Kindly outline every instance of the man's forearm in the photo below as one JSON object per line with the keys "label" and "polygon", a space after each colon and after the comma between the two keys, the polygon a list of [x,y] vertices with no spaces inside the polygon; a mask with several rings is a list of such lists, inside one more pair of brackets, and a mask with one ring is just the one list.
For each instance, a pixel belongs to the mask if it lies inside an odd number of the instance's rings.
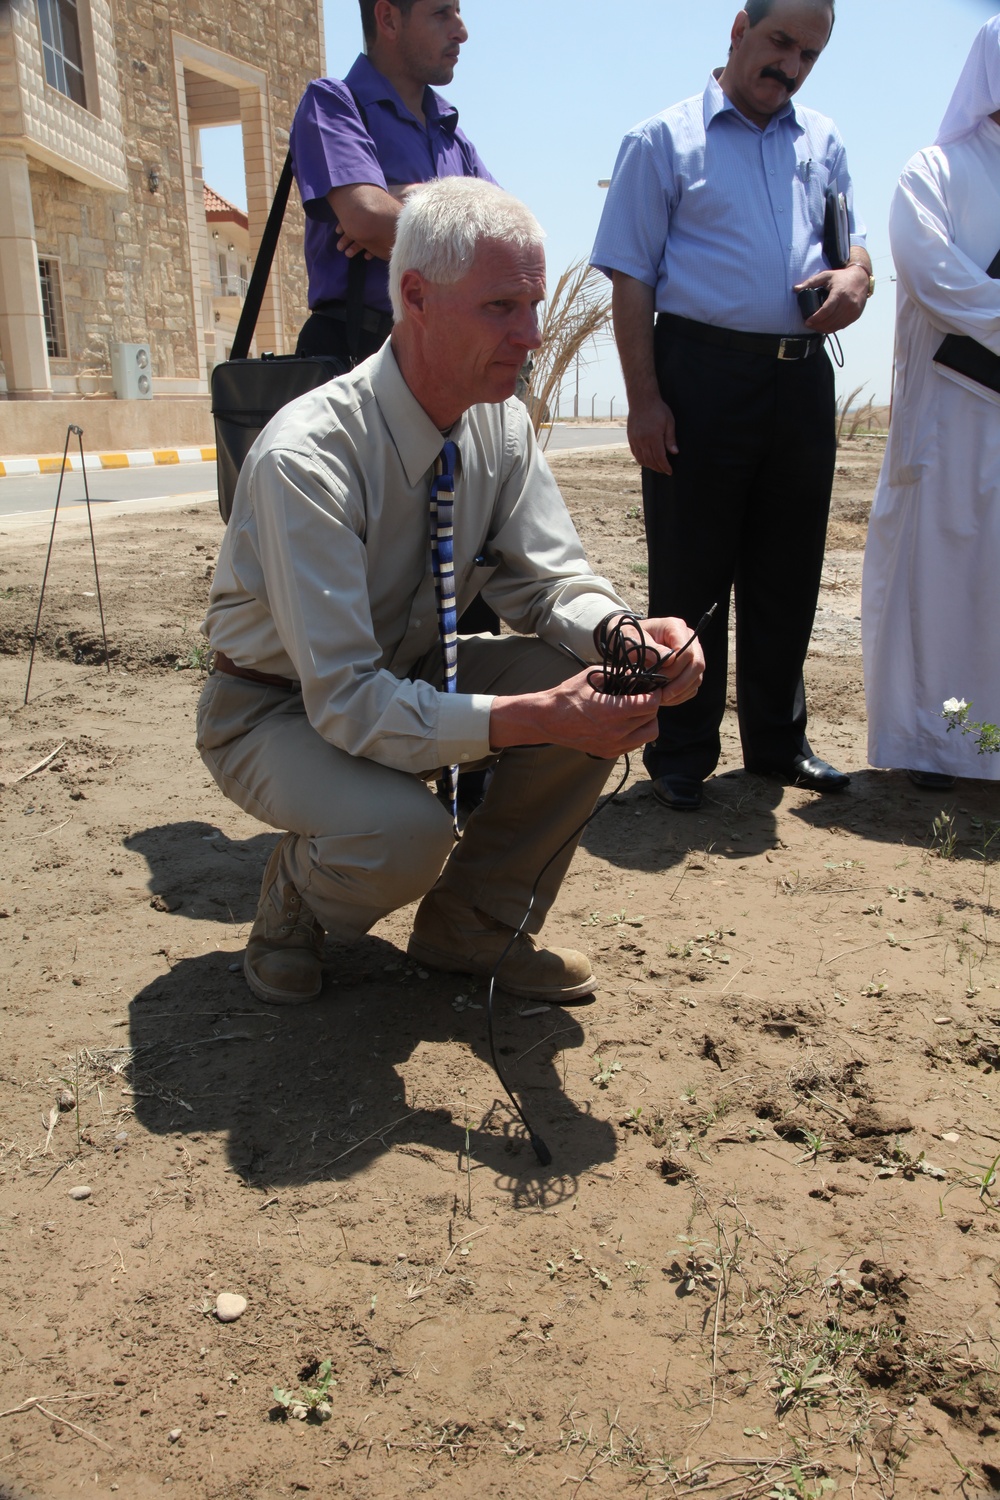
{"label": "man's forearm", "polygon": [[655,314],[655,288],[617,271],[613,275],[612,311],[614,332],[630,407],[660,398],[655,368],[653,334]]}
{"label": "man's forearm", "polygon": [[398,220],[402,210],[402,203],[392,194],[373,184],[352,184],[330,190],[327,199],[345,236],[376,258],[388,261],[394,242]]}
{"label": "man's forearm", "polygon": [[678,451],[673,414],[662,398],[656,373],[654,345],[655,288],[617,271],[613,273],[613,317],[615,336],[628,396],[628,439],[633,456],[642,466],[668,475],[672,473],[672,458]]}

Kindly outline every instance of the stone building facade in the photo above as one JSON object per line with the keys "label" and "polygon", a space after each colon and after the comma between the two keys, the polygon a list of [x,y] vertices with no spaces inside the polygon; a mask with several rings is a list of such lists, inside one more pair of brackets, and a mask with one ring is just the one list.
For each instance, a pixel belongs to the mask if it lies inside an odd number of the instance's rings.
{"label": "stone building facade", "polygon": [[[112,394],[111,346],[116,343],[149,343],[154,391],[159,397],[204,395],[211,367],[225,353],[216,318],[219,294],[218,227],[207,222],[200,156],[200,129],[225,124],[241,126],[247,187],[246,247],[257,246],[285,152],[293,112],[307,81],[325,72],[321,0],[255,0],[254,5],[195,0],[0,0],[0,397],[24,399]],[[258,326],[257,347],[289,352],[306,311],[301,209],[292,201]]]}

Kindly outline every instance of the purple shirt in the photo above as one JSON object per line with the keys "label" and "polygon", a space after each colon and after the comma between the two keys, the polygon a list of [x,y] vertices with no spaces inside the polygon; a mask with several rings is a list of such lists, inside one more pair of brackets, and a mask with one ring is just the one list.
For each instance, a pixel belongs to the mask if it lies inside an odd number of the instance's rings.
{"label": "purple shirt", "polygon": [[[454,176],[472,176],[495,182],[458,124],[458,111],[428,86],[422,102],[427,124],[420,124],[391,85],[362,54],[355,62],[345,80],[319,79],[308,84],[293,121],[290,142],[294,168],[306,217],[304,249],[309,281],[308,301],[311,308],[321,301],[346,299],[349,259],[337,250],[336,219],[326,197],[331,189],[353,184],[372,184],[381,188]],[[374,258],[368,263],[364,302],[367,307],[390,313],[387,262]],[[364,111],[364,120],[351,91]]]}

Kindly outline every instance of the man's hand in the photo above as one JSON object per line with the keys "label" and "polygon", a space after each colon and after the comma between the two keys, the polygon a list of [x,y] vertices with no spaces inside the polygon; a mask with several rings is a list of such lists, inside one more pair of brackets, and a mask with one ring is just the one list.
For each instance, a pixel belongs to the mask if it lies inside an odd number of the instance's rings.
{"label": "man's hand", "polygon": [[359,254],[363,254],[367,261],[373,258],[371,251],[366,250],[364,246],[355,240],[351,239],[341,224],[337,223],[335,227],[339,237],[336,248],[348,258],[352,259]]}
{"label": "man's hand", "polygon": [[340,240],[338,246],[351,256],[363,252],[369,257],[388,261],[394,242],[397,222],[402,209],[401,204],[393,194],[376,185],[362,183],[333,188],[327,193],[327,200],[333,212]]}
{"label": "man's hand", "polygon": [[628,442],[634,458],[640,465],[668,475],[673,474],[669,457],[678,453],[673,412],[658,394],[653,394],[639,406],[630,400],[627,427]]}
{"label": "man's hand", "polygon": [[[679,617],[662,617],[639,622],[638,628],[630,623],[622,623],[621,630],[624,635],[646,649],[647,654],[643,662],[644,669],[669,678],[669,686],[660,689],[661,706],[669,707],[693,697],[700,687],[705,667],[703,650],[698,639],[691,641],[692,627]],[[618,622],[627,621],[627,616],[611,616],[605,629],[612,631]],[[677,653],[661,664],[659,659],[671,651]]]}
{"label": "man's hand", "polygon": [[[599,666],[575,676],[545,692],[494,699],[490,723],[490,740],[492,749],[535,743],[557,744],[605,759],[613,759],[657,737],[657,714],[659,707],[676,705],[694,696],[701,684],[705,666],[702,648],[696,639],[682,653],[678,650],[689,641],[692,628],[680,619],[669,617],[642,621],[638,631],[626,625],[626,633],[649,648],[648,667],[670,678],[668,685],[651,693],[617,697],[597,691],[589,682],[590,673],[600,671]],[[654,664],[665,651],[677,651],[660,668]]]}
{"label": "man's hand", "polygon": [[821,272],[795,287],[796,293],[805,288],[825,287],[829,290],[827,298],[817,313],[807,320],[806,327],[817,333],[825,335],[836,333],[849,326],[861,317],[868,299],[870,272],[862,261],[857,260],[840,270],[829,270]]}
{"label": "man's hand", "polygon": [[611,761],[657,737],[657,714],[661,699],[661,691],[632,696],[613,697],[596,691],[588,682],[589,672],[581,673],[544,692],[494,699],[490,717],[490,743],[492,749],[535,744],[553,744]]}
{"label": "man's hand", "polygon": [[683,620],[676,617],[649,618],[641,623],[644,634],[661,652],[665,650],[678,652],[657,670],[670,679],[669,686],[661,690],[661,706],[668,707],[681,703],[695,696],[701,685],[705,669],[704,651],[697,638],[682,653],[679,649],[689,641],[693,627]]}

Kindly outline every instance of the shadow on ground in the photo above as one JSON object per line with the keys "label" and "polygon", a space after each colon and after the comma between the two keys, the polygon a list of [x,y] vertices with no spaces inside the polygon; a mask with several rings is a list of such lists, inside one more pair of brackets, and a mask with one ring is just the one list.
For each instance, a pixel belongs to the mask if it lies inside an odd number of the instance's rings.
{"label": "shadow on ground", "polygon": [[681,867],[692,851],[710,852],[721,857],[743,860],[776,847],[777,839],[776,809],[785,791],[781,783],[739,771],[712,777],[704,785],[702,806],[694,811],[677,812],[657,802],[648,781],[635,782],[608,805],[588,827],[581,842],[591,854],[619,868],[654,874]]}
{"label": "shadow on ground", "polygon": [[246,840],[232,840],[209,823],[191,820],[146,828],[124,839],[124,847],[143,856],[149,868],[148,888],[160,909],[190,919],[217,921],[238,925],[254,921],[263,869],[278,837],[267,831]]}
{"label": "shadow on ground", "polygon": [[[485,1009],[453,1009],[459,979],[417,971],[394,946],[370,936],[349,949],[330,950],[323,998],[312,1005],[269,1010],[252,999],[231,954],[216,953],[182,960],[136,996],[130,1006],[131,1075],[137,1119],[153,1133],[221,1132],[227,1136],[229,1163],[248,1185],[264,1187],[348,1179],[393,1146],[406,1142],[420,1149],[458,1155],[466,1145],[465,1121],[407,1091],[400,1069],[420,1044],[459,1044],[489,1064]],[[519,1005],[501,996],[497,1003],[497,1050],[529,1118],[552,1152],[553,1167],[542,1169],[501,1091],[485,1119],[470,1122],[470,1153],[516,1201],[551,1204],[574,1194],[580,1173],[614,1157],[613,1127],[574,1105],[562,1091],[557,1063],[563,1051],[582,1047],[585,1033],[570,1012],[556,1008],[522,1018]],[[478,1006],[485,1002],[482,985],[473,997]]]}
{"label": "shadow on ground", "polygon": [[792,810],[792,815],[816,829],[840,828],[874,841],[912,849],[946,851],[950,859],[989,863],[1000,859],[1000,783],[962,778],[951,791],[926,791],[915,787],[904,771],[868,769],[853,773],[849,790],[841,795],[815,798]]}

